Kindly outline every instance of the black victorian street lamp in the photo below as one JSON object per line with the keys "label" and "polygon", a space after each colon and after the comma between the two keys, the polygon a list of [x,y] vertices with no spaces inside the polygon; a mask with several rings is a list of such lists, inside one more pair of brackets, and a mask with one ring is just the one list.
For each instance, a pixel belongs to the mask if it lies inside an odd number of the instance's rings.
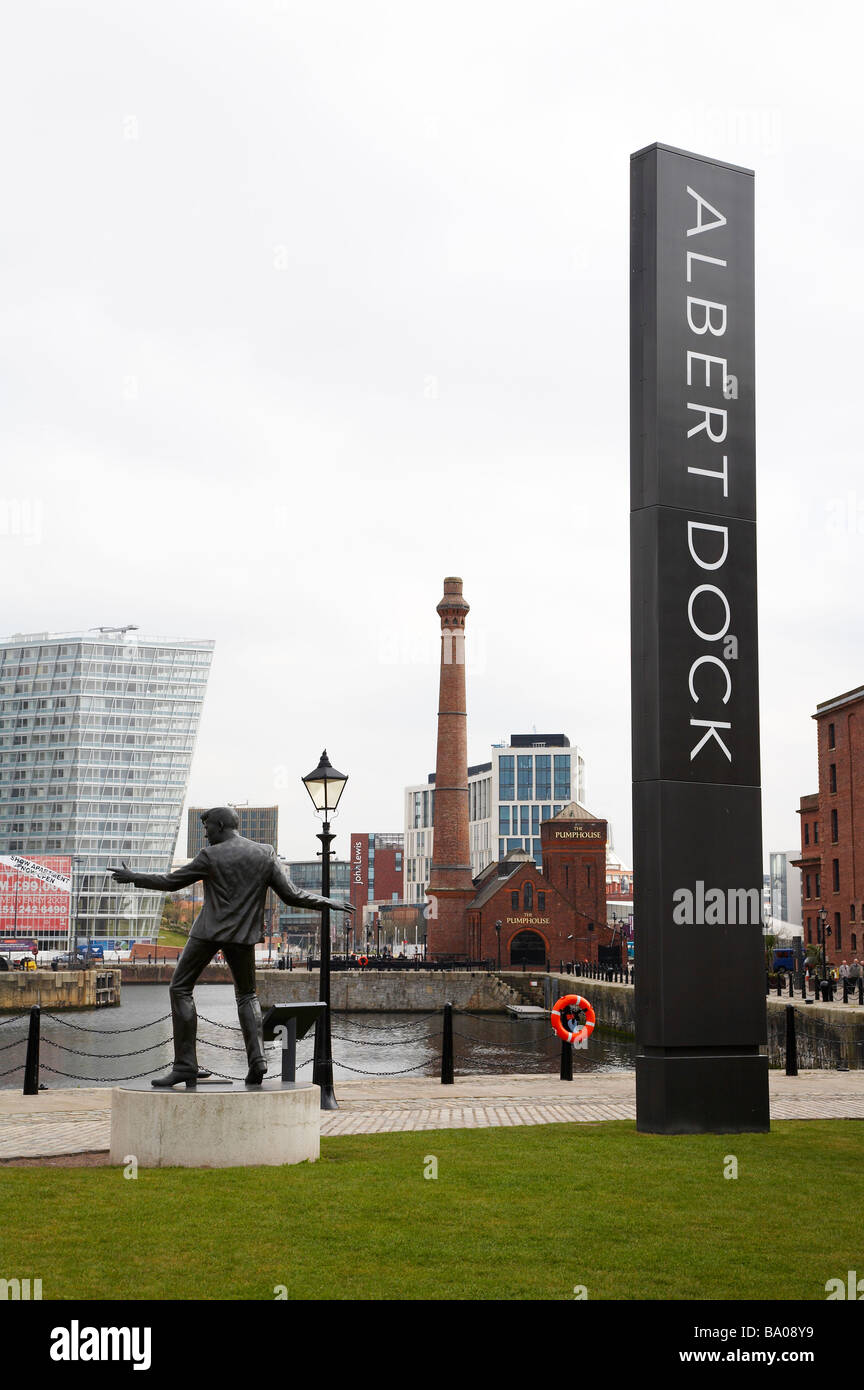
{"label": "black victorian street lamp", "polygon": [[821,942],[822,948],[822,981],[827,980],[827,969],[826,940],[827,936],[830,932],[830,928],[827,927],[827,910],[823,907],[817,911],[817,942]]}
{"label": "black victorian street lamp", "polygon": [[[326,906],[321,913],[321,938],[319,984],[319,1001],[325,1003],[326,1009],[316,1023],[313,1062],[313,1082],[321,1088],[321,1110],[334,1110],[338,1108],[333,1088],[330,1004],[330,909]],[[330,893],[330,846],[335,836],[330,831],[330,815],[335,812],[348,778],[333,768],[324,749],[318,767],[302,779],[317,813],[322,816],[322,831],[316,836],[322,842],[322,896],[328,898]]]}
{"label": "black victorian street lamp", "polygon": [[495,922],[495,929],[497,940],[497,968],[500,973],[501,967],[501,934],[502,922],[499,920]]}

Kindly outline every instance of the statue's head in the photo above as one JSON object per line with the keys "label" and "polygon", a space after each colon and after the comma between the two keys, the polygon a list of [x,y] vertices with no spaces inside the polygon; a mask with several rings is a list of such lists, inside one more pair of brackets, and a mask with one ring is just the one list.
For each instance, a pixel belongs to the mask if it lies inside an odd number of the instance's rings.
{"label": "statue's head", "polygon": [[236,833],[239,826],[239,818],[235,810],[230,807],[215,807],[202,813],[201,818],[208,842],[212,844],[218,843]]}

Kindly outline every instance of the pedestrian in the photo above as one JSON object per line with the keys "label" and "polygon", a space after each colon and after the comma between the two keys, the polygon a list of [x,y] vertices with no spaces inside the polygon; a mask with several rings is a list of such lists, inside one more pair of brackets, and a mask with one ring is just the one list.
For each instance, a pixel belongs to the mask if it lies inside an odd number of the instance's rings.
{"label": "pedestrian", "polygon": [[854,980],[857,981],[861,976],[862,971],[859,959],[855,957],[849,971],[850,980]]}
{"label": "pedestrian", "polygon": [[842,961],[839,971],[839,975],[841,982],[844,978],[848,979],[850,974],[850,969],[845,957]]}

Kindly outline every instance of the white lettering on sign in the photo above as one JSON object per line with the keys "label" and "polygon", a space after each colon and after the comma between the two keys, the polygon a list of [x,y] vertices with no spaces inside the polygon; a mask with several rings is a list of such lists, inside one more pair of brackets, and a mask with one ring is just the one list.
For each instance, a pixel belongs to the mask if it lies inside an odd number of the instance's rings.
{"label": "white lettering on sign", "polygon": [[22,856],[14,855],[0,855],[0,862],[15,868],[19,873],[28,875],[28,879],[23,886],[27,890],[45,883],[56,891],[71,892],[71,879],[65,875]]}
{"label": "white lettering on sign", "polygon": [[[733,642],[737,656],[737,641],[729,635],[732,619],[729,601],[720,583],[695,583],[686,602],[688,622],[693,635],[705,644],[723,643],[723,659],[712,653],[697,654],[688,671],[688,690],[694,706],[719,698],[720,704],[727,705],[732,693],[732,677],[726,661]],[[717,573],[719,582],[729,557],[729,527],[687,520],[688,553],[698,569]],[[686,386],[697,386],[727,402],[738,398],[727,393],[728,359],[693,348],[685,348]],[[728,305],[717,299],[686,293],[684,313],[688,330],[698,338],[726,336],[728,325]],[[712,401],[686,401],[686,409],[697,417],[687,431],[687,438],[702,444],[723,445],[728,433],[729,409]],[[690,748],[691,763],[707,748],[719,748],[730,764],[733,760],[731,748],[719,731],[731,730],[731,722],[717,718],[692,717],[689,727],[705,731]],[[688,239],[726,226],[727,217],[688,184],[687,193],[695,202],[695,225],[685,228]],[[704,271],[705,266],[727,270],[727,259],[686,249],[685,253],[687,285],[709,278],[712,291],[717,294],[717,270]],[[727,453],[718,454],[714,468],[688,463],[687,474],[712,479],[722,485],[723,499],[729,494],[729,459]],[[722,681],[709,679],[705,668],[718,667],[723,675]],[[696,672],[703,672],[699,692],[696,686]]]}

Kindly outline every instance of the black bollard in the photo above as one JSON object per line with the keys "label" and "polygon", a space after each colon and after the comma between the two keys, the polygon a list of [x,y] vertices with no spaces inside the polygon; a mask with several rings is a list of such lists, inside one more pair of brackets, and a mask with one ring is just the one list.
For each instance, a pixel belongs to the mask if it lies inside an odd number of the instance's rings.
{"label": "black bollard", "polygon": [[24,1074],[23,1095],[37,1095],[39,1090],[40,1019],[41,1013],[40,1005],[33,1005],[30,1010],[29,1029]]}
{"label": "black bollard", "polygon": [[859,975],[858,982],[858,1002],[859,1006],[864,1005],[864,976]]}
{"label": "black bollard", "polygon": [[441,1084],[454,1084],[453,1056],[453,1036],[452,1003],[445,1003],[444,1010],[442,1052],[441,1079]]}
{"label": "black bollard", "polygon": [[766,969],[765,977],[766,991],[766,995],[770,995],[770,977],[768,972]]}
{"label": "black bollard", "polygon": [[787,1005],[785,1010],[786,1016],[786,1031],[785,1046],[786,1056],[785,1071],[787,1076],[798,1076],[796,1031],[795,1026],[795,1009],[793,1005]]}
{"label": "black bollard", "polygon": [[793,981],[793,975],[790,971],[789,978],[789,986],[788,993],[790,999],[794,998]]}
{"label": "black bollard", "polygon": [[778,970],[776,977],[776,991],[777,997],[781,997],[782,991],[782,975]]}
{"label": "black bollard", "polygon": [[848,1003],[848,996],[849,994],[848,983],[849,985],[848,978],[844,976],[842,981],[843,991],[843,1003],[846,1004]]}
{"label": "black bollard", "polygon": [[559,1077],[563,1081],[573,1081],[573,1051],[572,1044],[567,1042],[562,1039],[561,1046],[560,1068]]}

